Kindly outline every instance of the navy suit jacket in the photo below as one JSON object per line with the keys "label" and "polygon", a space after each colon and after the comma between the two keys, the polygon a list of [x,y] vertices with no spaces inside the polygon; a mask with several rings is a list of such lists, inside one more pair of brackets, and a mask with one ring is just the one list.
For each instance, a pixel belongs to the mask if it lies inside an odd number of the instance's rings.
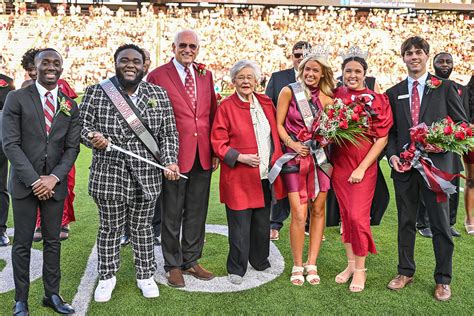
{"label": "navy suit jacket", "polygon": [[272,99],[274,105],[277,106],[278,97],[280,93],[283,88],[291,83],[297,82],[296,80],[294,68],[290,68],[285,70],[279,71],[272,74],[266,89],[265,93],[268,97]]}

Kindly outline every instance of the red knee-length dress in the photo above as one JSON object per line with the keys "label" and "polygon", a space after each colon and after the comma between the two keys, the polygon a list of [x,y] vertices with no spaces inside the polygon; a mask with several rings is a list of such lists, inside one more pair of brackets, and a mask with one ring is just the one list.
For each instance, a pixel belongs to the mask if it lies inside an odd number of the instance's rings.
{"label": "red knee-length dress", "polygon": [[392,112],[387,98],[385,94],[378,94],[366,88],[362,90],[352,90],[345,87],[340,87],[335,92],[335,98],[340,98],[345,102],[351,100],[353,96],[359,96],[364,94],[368,94],[374,96],[371,107],[376,114],[370,117],[369,124],[368,140],[360,140],[358,144],[354,145],[350,143],[340,146],[334,146],[331,157],[334,167],[332,177],[332,183],[340,208],[340,213],[343,227],[342,242],[351,244],[355,255],[360,256],[367,256],[368,252],[376,253],[376,249],[370,228],[370,213],[372,200],[374,195],[377,176],[377,166],[375,161],[366,171],[364,177],[361,182],[354,184],[349,183],[348,179],[352,173],[359,165],[366,156],[373,144],[376,138],[380,138],[388,135],[389,130],[393,123]]}

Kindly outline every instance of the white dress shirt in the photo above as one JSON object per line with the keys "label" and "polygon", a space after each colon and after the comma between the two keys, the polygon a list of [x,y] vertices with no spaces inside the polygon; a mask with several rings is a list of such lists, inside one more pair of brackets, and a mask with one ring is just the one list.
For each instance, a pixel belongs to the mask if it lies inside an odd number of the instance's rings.
{"label": "white dress shirt", "polygon": [[[46,96],[45,96],[47,92],[51,92],[55,107],[56,107],[55,114],[56,116],[58,109],[57,105],[58,103],[58,93],[59,89],[58,85],[52,90],[48,90],[40,84],[39,84],[37,80],[36,79],[35,84],[35,85],[39,93],[40,99],[43,107],[43,111],[46,106],[45,101],[46,103]],[[32,187],[41,180],[39,179],[37,180],[31,184]],[[53,176],[57,179],[58,184],[60,180],[56,175],[52,174],[50,175]]]}
{"label": "white dress shirt", "polygon": [[[181,64],[174,58],[172,59],[173,63],[183,84],[184,87],[187,74],[186,73],[185,68],[186,67]],[[195,74],[194,68],[191,63],[191,65],[188,66],[189,69],[194,82],[195,95],[197,99],[197,90]]]}

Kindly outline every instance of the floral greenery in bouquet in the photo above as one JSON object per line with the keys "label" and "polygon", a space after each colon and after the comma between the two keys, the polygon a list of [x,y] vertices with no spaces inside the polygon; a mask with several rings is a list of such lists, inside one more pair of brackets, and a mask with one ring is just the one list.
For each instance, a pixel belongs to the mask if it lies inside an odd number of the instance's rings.
{"label": "floral greenery in bouquet", "polygon": [[369,95],[364,95],[345,102],[343,100],[338,98],[334,99],[334,104],[326,106],[324,111],[322,111],[317,123],[319,126],[315,129],[315,133],[323,137],[328,142],[332,142],[338,145],[342,145],[347,142],[357,145],[361,139],[366,141],[369,124],[369,116],[374,114],[370,107],[373,97]]}
{"label": "floral greenery in bouquet", "polygon": [[467,123],[463,122],[459,123],[455,123],[448,115],[447,117],[437,122],[434,122],[428,130],[426,135],[424,144],[439,148],[443,151],[448,151],[456,153],[460,155],[466,154],[468,152],[474,147],[474,141],[473,132]]}

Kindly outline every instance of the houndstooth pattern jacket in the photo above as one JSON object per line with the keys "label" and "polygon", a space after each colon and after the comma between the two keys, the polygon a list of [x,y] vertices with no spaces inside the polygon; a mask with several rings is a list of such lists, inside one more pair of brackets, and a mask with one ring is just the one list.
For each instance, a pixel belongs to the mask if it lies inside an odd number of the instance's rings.
{"label": "houndstooth pattern jacket", "polygon": [[[152,200],[157,199],[161,191],[162,175],[161,171],[155,167],[139,160],[114,150],[109,151],[93,149],[93,154],[90,168],[89,193],[94,199],[107,200],[129,201],[134,199],[139,195],[146,200]],[[88,132],[100,132],[114,144],[137,154],[150,160],[155,161],[154,157],[148,152],[144,146],[131,130],[116,108],[110,101],[98,83],[87,88],[80,105],[80,118],[82,123],[81,142],[88,147],[92,147],[88,137]],[[160,152],[160,163],[166,166],[177,163],[178,148],[179,144],[178,137],[173,110],[166,91],[161,87],[145,82],[140,82],[138,90],[138,98],[136,106],[157,140]]]}

